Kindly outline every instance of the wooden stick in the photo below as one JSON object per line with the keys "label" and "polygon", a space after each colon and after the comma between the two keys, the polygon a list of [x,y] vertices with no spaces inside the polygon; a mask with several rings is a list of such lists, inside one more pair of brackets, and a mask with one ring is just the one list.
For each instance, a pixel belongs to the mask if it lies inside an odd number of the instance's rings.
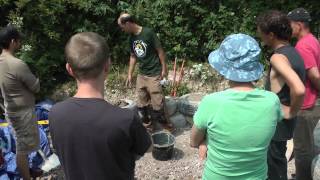
{"label": "wooden stick", "polygon": [[185,61],[184,59],[180,68],[179,74],[179,78],[175,86],[174,92],[173,96],[176,97],[177,89],[180,84],[181,80],[182,80],[183,72]]}
{"label": "wooden stick", "polygon": [[176,84],[176,69],[177,61],[177,57],[175,57],[174,65],[173,80],[171,92],[171,96],[173,96],[174,92],[174,88]]}

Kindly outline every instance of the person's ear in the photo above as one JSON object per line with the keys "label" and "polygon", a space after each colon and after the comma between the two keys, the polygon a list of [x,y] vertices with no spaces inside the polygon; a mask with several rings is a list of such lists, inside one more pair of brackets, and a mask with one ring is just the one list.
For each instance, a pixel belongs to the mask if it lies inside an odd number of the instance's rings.
{"label": "person's ear", "polygon": [[66,69],[70,76],[75,77],[74,73],[69,63],[66,63]]}
{"label": "person's ear", "polygon": [[268,35],[269,38],[273,40],[274,39],[276,38],[274,33],[272,32],[271,31]]}
{"label": "person's ear", "polygon": [[15,48],[16,44],[16,41],[13,39],[11,39],[9,46],[9,50],[11,48]]}
{"label": "person's ear", "polygon": [[299,32],[303,29],[304,25],[302,22],[298,22],[298,30]]}

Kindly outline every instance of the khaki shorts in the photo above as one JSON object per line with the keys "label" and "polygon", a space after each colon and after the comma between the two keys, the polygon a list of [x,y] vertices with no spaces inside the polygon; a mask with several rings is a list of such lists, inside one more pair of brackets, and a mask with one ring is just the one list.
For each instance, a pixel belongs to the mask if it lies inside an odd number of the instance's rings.
{"label": "khaki shorts", "polygon": [[138,99],[138,104],[137,102],[138,107],[143,107],[147,106],[151,103],[153,109],[155,110],[159,110],[163,109],[164,96],[163,95],[162,87],[160,84],[160,76],[156,76],[150,77],[151,76],[138,75],[136,84],[136,88]]}
{"label": "khaki shorts", "polygon": [[39,149],[40,138],[39,137],[39,132],[35,113],[33,109],[28,109],[30,110],[26,110],[23,112],[19,112],[19,116],[13,115],[6,115],[6,116],[7,121],[13,126],[16,142],[16,152],[26,154],[28,154]]}

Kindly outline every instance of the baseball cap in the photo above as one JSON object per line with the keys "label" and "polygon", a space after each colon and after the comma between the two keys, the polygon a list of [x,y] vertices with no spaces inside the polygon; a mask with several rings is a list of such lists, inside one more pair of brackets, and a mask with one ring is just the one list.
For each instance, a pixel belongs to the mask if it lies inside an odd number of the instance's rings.
{"label": "baseball cap", "polygon": [[311,21],[311,17],[308,11],[303,8],[299,8],[295,9],[289,12],[287,15],[288,18],[293,21],[308,22],[309,22]]}

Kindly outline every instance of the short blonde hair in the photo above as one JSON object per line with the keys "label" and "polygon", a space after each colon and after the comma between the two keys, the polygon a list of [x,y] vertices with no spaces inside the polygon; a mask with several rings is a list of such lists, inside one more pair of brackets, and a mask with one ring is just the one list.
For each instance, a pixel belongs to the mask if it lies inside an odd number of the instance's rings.
{"label": "short blonde hair", "polygon": [[89,79],[96,78],[102,72],[105,65],[109,60],[109,49],[107,44],[104,38],[98,34],[93,32],[83,32],[75,34],[71,37],[66,45],[65,50],[66,61],[71,67],[73,71],[74,75],[77,79]]}

